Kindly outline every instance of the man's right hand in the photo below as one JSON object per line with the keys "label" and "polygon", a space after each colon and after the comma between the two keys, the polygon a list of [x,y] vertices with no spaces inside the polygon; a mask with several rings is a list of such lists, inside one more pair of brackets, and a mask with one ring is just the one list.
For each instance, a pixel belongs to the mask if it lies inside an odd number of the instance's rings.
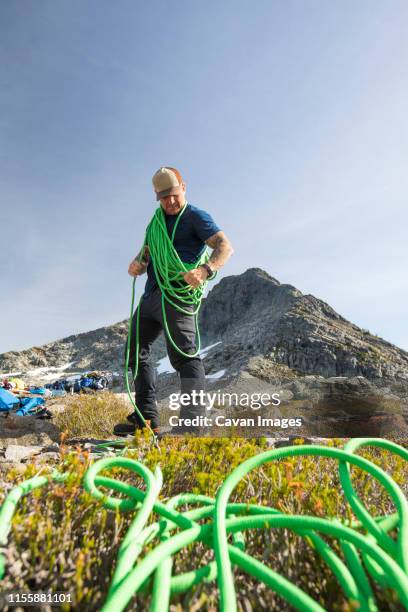
{"label": "man's right hand", "polygon": [[139,275],[141,275],[145,273],[147,267],[146,265],[136,261],[137,260],[132,260],[132,261],[129,265],[128,271],[129,275],[135,277]]}

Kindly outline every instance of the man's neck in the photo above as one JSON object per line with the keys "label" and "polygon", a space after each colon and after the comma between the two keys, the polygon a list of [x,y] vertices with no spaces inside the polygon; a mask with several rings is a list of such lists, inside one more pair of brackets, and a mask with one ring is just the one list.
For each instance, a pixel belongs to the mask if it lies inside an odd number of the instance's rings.
{"label": "man's neck", "polygon": [[185,200],[184,204],[182,207],[176,214],[172,215],[167,214],[164,210],[163,208],[163,211],[164,213],[167,218],[173,218],[171,217],[177,218],[183,211],[188,204],[188,202],[189,201]]}

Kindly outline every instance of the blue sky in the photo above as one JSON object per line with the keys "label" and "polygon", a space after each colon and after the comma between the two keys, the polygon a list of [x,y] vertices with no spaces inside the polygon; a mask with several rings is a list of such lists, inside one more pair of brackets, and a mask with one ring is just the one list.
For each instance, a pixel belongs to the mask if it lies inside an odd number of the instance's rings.
{"label": "blue sky", "polygon": [[[407,2],[292,1],[157,2],[90,0],[39,0],[33,4],[17,0],[0,3],[0,178],[2,254],[0,265],[2,285],[0,351],[18,350],[121,320],[128,316],[131,282],[126,268],[143,241],[144,229],[156,206],[151,187],[151,176],[160,165],[177,166],[186,179],[189,201],[211,213],[233,243],[236,252],[221,275],[239,274],[249,267],[261,267],[277,279],[323,299],[345,317],[407,350],[406,306],[408,295],[406,232],[407,223],[408,41],[406,36]],[[145,280],[137,282],[139,294]]]}

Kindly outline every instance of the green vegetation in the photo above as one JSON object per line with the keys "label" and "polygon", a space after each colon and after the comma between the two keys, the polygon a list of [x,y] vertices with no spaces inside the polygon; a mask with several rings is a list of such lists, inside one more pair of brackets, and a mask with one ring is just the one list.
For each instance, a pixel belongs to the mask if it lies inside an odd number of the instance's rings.
{"label": "green vegetation", "polygon": [[[75,610],[99,610],[105,598],[113,572],[119,547],[134,517],[134,513],[121,514],[107,509],[85,492],[81,480],[91,461],[90,454],[79,449],[72,453],[63,445],[57,465],[59,471],[71,473],[65,484],[53,483],[22,498],[14,517],[7,550],[7,572],[0,589],[70,591],[73,596]],[[272,506],[286,513],[338,518],[345,520],[354,518],[341,490],[336,462],[330,459],[292,457],[283,461],[267,463],[250,473],[238,484],[230,500]],[[160,450],[151,446],[148,433],[138,433],[134,447],[126,455],[142,462],[153,471],[159,463],[163,473],[162,501],[186,491],[213,497],[229,473],[243,461],[267,449],[266,440],[164,438]],[[333,575],[307,541],[286,530],[265,529],[247,531],[246,550],[254,557],[263,561],[303,589],[328,610],[346,612],[356,609],[348,604]],[[128,412],[127,406],[110,393],[101,396],[69,398],[67,412],[58,417],[59,426],[66,426],[66,436],[103,436],[110,430],[110,421],[116,421]],[[234,575],[240,610],[288,610],[292,609],[264,585],[237,570]],[[357,468],[352,468],[353,484],[372,516],[388,514],[396,511],[387,493],[372,477]],[[172,597],[172,611],[191,610],[217,610],[219,593],[215,582],[198,585],[187,593]],[[402,458],[383,450],[366,448],[359,453],[387,471],[408,495],[408,468]],[[208,563],[214,553],[200,544],[193,544],[175,556],[173,570],[174,575]],[[52,468],[30,463],[23,474],[13,469],[2,475],[8,486],[0,494],[0,504],[13,486],[39,473],[46,475]],[[399,611],[403,609],[392,591],[381,592],[374,588],[381,610]],[[127,470],[117,469],[109,474],[144,489],[142,479]],[[151,596],[138,594],[128,609],[147,611]],[[338,555],[343,555],[336,541],[328,539]],[[330,440],[329,446],[344,446],[341,440]],[[158,519],[153,514],[150,522]]]}
{"label": "green vegetation", "polygon": [[61,431],[66,432],[67,437],[98,437],[111,439],[113,428],[118,421],[126,419],[126,415],[130,413],[132,408],[129,403],[125,402],[122,397],[110,392],[104,392],[87,395],[77,394],[68,397],[65,401],[65,411],[57,413],[54,422]]}

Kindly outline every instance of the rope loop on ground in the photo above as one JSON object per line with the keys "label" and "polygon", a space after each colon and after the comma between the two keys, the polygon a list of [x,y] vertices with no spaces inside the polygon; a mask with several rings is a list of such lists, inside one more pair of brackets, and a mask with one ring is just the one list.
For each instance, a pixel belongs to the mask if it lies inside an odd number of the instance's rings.
{"label": "rope loop on ground", "polygon": [[[246,536],[250,529],[290,529],[311,545],[330,568],[349,601],[354,603],[364,612],[378,612],[372,585],[377,583],[379,589],[394,588],[402,605],[408,610],[408,501],[402,490],[386,471],[356,453],[363,446],[372,446],[386,450],[408,461],[408,450],[388,440],[363,438],[350,440],[343,449],[316,445],[301,445],[274,449],[252,457],[235,468],[220,487],[216,498],[188,493],[178,495],[164,502],[159,500],[163,475],[158,467],[153,473],[141,463],[130,458],[116,457],[99,460],[88,469],[83,480],[85,489],[107,508],[117,512],[134,512],[135,516],[119,549],[116,566],[103,608],[104,612],[123,611],[135,594],[152,595],[150,609],[155,611],[168,609],[172,595],[185,592],[202,582],[217,581],[220,594],[220,609],[224,612],[237,611],[237,597],[234,581],[234,568],[239,568],[266,585],[300,612],[321,612],[325,609],[309,595],[289,580],[246,552]],[[345,497],[357,520],[350,522],[305,515],[288,515],[275,508],[253,504],[230,502],[230,498],[239,481],[253,470],[269,462],[294,457],[330,457],[338,462],[340,480]],[[385,516],[371,516],[353,488],[350,466],[356,466],[376,479],[388,493],[396,509],[395,513]],[[6,546],[14,512],[21,497],[54,481],[63,482],[69,476],[55,471],[49,476],[39,476],[23,482],[10,492],[0,509],[0,546]],[[199,541],[214,552],[214,558],[206,564],[177,575],[173,574],[173,560],[177,552]],[[127,469],[144,479],[145,490],[101,473],[116,468]],[[342,551],[340,556],[327,541],[327,537],[337,540]],[[103,495],[100,486],[116,491],[123,497]],[[5,557],[0,553],[0,579],[5,574]],[[157,544],[139,560],[141,554],[152,542]],[[179,506],[188,506],[184,512],[178,510]],[[158,516],[152,523],[152,515]]]}

